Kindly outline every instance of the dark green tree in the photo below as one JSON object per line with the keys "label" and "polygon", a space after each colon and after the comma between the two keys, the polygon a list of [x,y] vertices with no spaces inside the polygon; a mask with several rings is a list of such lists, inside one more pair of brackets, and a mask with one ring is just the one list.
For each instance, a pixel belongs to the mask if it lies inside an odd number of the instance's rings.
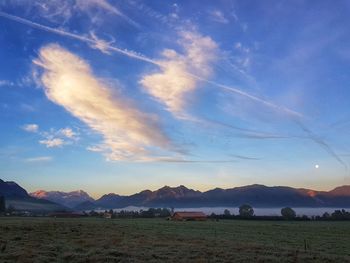
{"label": "dark green tree", "polygon": [[230,211],[227,209],[225,209],[224,212],[224,216],[226,217],[230,217],[231,215]]}
{"label": "dark green tree", "polygon": [[14,206],[10,205],[8,206],[6,211],[11,214],[16,210]]}
{"label": "dark green tree", "polygon": [[284,217],[286,219],[291,220],[289,219],[294,219],[296,217],[296,213],[293,209],[289,207],[286,207],[281,209],[281,213],[282,217]]}
{"label": "dark green tree", "polygon": [[4,211],[6,210],[5,197],[4,196],[0,196],[0,213],[6,212]]}
{"label": "dark green tree", "polygon": [[245,204],[239,207],[239,214],[241,217],[248,218],[254,216],[254,210],[249,204]]}
{"label": "dark green tree", "polygon": [[160,217],[167,217],[171,216],[171,213],[169,209],[165,208],[164,208],[161,210]]}

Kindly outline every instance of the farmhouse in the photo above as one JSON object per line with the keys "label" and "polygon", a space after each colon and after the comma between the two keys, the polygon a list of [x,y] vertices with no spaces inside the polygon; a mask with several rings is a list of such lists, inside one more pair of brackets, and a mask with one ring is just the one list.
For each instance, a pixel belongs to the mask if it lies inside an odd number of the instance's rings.
{"label": "farmhouse", "polygon": [[203,221],[207,219],[207,216],[202,212],[175,212],[172,217],[172,220],[187,221]]}
{"label": "farmhouse", "polygon": [[112,214],[108,212],[106,214],[106,211],[103,215],[103,218],[110,219],[112,218]]}

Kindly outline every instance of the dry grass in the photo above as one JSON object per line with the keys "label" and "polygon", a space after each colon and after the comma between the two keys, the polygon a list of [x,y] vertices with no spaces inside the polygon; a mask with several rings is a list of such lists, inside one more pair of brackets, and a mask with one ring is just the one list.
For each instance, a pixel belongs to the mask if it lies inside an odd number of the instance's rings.
{"label": "dry grass", "polygon": [[241,221],[174,222],[157,219],[114,219],[116,220],[87,218],[81,219],[27,218],[0,218],[0,262],[120,262],[265,262],[350,262],[350,222],[285,222]]}

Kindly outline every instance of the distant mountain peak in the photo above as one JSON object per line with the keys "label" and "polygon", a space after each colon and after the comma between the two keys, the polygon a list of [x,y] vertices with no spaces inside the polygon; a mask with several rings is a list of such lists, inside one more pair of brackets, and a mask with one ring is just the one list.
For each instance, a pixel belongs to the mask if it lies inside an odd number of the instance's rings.
{"label": "distant mountain peak", "polygon": [[350,185],[345,185],[337,187],[330,191],[329,190],[329,194],[340,196],[350,196]]}
{"label": "distant mountain peak", "polygon": [[52,191],[39,190],[32,193],[30,193],[30,195],[36,198],[49,200],[63,205],[69,207],[74,207],[79,204],[85,201],[94,201],[94,199],[93,198],[89,196],[89,194],[82,190],[70,191],[72,192]]}

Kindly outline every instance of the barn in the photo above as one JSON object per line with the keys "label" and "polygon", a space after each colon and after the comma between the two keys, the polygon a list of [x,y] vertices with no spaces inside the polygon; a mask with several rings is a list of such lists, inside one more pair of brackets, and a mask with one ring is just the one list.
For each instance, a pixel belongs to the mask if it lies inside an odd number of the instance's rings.
{"label": "barn", "polygon": [[189,212],[186,211],[182,212],[175,212],[172,217],[172,220],[183,221],[204,221],[208,218],[207,217],[203,212]]}

